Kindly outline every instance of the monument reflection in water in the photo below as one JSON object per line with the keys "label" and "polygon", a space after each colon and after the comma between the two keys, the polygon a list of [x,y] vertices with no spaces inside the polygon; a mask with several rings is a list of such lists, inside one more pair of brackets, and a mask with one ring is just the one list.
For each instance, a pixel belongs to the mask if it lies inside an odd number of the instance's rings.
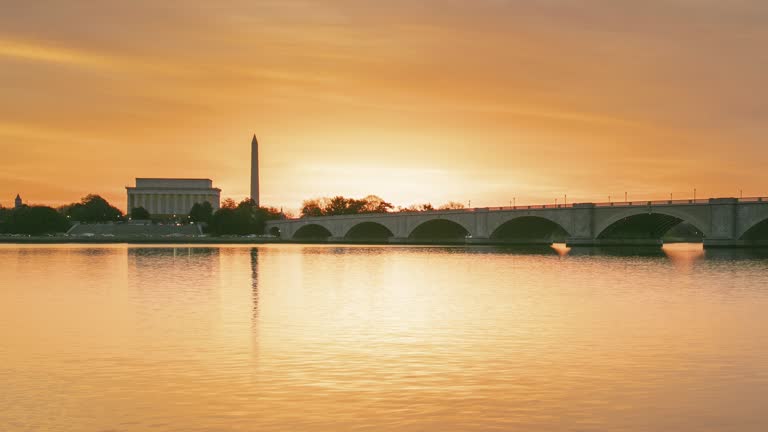
{"label": "monument reflection in water", "polygon": [[768,261],[765,252],[704,250],[694,245],[671,245],[661,249],[605,249],[454,247],[355,247],[278,245],[259,247],[0,246],[0,383],[0,424],[7,430],[149,430],[478,430],[719,430],[759,431],[768,427],[761,410],[767,387]]}

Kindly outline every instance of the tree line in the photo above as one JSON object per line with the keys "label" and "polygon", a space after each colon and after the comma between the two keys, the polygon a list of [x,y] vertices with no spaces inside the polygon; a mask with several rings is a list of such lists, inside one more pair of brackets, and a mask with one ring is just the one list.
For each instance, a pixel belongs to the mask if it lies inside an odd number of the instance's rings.
{"label": "tree line", "polygon": [[[131,208],[127,216],[99,195],[89,194],[78,202],[55,208],[44,206],[32,206],[24,205],[19,208],[4,208],[0,205],[0,233],[40,235],[41,234],[66,232],[74,222],[91,223],[120,222],[128,219],[139,220],[149,220],[153,217],[144,207]],[[203,224],[205,232],[215,235],[233,235],[264,234],[265,226],[267,221],[286,217],[281,211],[272,207],[259,207],[249,197],[238,203],[231,199],[225,199],[219,209],[215,211],[209,202],[194,203],[188,214],[166,222],[191,222]],[[310,217],[375,213],[406,212],[417,212],[460,209],[464,208],[463,204],[452,201],[436,208],[429,203],[401,207],[397,207],[374,194],[358,199],[341,196],[318,198],[304,201],[301,210],[301,217]]]}
{"label": "tree line", "polygon": [[[221,203],[221,207],[215,211],[210,203],[206,201],[194,204],[185,220],[181,218],[181,222],[191,222],[203,224],[205,232],[216,235],[233,235],[264,234],[266,222],[270,220],[280,219],[285,217],[281,211],[273,207],[260,207],[249,197],[237,203],[231,198],[227,198]],[[131,209],[131,219],[150,219],[150,213],[142,207]]]}
{"label": "tree line", "polygon": [[[23,205],[18,208],[5,208],[0,205],[0,234],[24,234],[33,235],[52,234],[66,232],[75,222],[91,223],[123,222],[128,219],[151,220],[151,215],[144,207],[131,208],[129,215],[124,215],[121,210],[113,206],[100,195],[91,194],[82,198],[80,202],[73,203],[56,208],[38,205]],[[283,218],[282,212],[272,207],[258,207],[252,199],[246,199],[238,203],[231,199],[226,199],[222,204],[221,208],[215,211],[209,202],[195,203],[187,216],[164,222],[191,222],[203,224],[205,231],[214,235],[243,234],[263,234],[267,220]]]}
{"label": "tree line", "polygon": [[375,195],[371,195],[360,199],[348,198],[343,196],[327,197],[305,200],[300,211],[301,217],[312,217],[342,215],[348,215],[372,213],[407,212],[419,212],[441,210],[453,210],[466,208],[462,203],[451,201],[436,208],[432,204],[428,203],[395,208],[392,204]]}
{"label": "tree line", "polygon": [[79,202],[66,205],[56,208],[38,205],[23,205],[18,208],[4,208],[0,206],[0,233],[13,234],[27,234],[32,235],[49,234],[65,232],[71,227],[73,221],[84,222],[102,222],[123,220],[123,215],[121,211],[107,202],[104,198],[98,195],[90,194],[85,197]]}
{"label": "tree line", "polygon": [[[266,221],[285,218],[281,211],[273,207],[259,207],[251,198],[247,198],[238,203],[231,199],[224,200],[220,209],[213,213],[208,221],[200,221],[207,223],[208,231],[217,235],[231,235],[264,234]],[[206,201],[203,205],[207,204],[210,206]]]}

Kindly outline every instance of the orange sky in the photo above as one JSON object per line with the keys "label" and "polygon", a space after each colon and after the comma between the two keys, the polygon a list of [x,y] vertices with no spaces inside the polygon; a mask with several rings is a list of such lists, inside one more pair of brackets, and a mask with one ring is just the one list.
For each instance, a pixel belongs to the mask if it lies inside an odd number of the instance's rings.
{"label": "orange sky", "polygon": [[124,209],[125,189],[137,177],[201,177],[213,179],[224,197],[242,198],[248,193],[250,136],[256,132],[262,147],[262,203],[296,209],[305,198],[340,194],[354,196],[377,194],[399,205],[454,200],[481,206],[547,202],[568,193],[569,201],[603,201],[628,191],[631,199],[687,197],[696,186],[699,196],[768,196],[768,85],[768,2],[757,0],[578,1],[450,0],[299,0],[185,1],[183,7],[147,0],[125,2],[41,1],[4,4],[0,19],[0,204],[10,206],[17,191],[29,202],[53,205],[74,201],[88,193],[99,193]]}

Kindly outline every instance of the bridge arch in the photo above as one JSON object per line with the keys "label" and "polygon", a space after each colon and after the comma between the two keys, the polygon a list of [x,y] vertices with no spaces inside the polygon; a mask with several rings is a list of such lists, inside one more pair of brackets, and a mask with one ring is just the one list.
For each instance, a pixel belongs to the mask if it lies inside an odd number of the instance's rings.
{"label": "bridge arch", "polygon": [[634,208],[608,218],[596,227],[595,231],[597,239],[660,239],[672,228],[683,222],[687,222],[696,228],[704,237],[708,237],[708,225],[694,215],[676,209],[666,208],[660,211],[653,208]]}
{"label": "bridge arch", "polygon": [[561,224],[543,216],[524,215],[515,217],[502,222],[490,233],[490,239],[496,241],[514,243],[538,243],[549,244],[560,241],[565,242],[570,235],[566,229]]}
{"label": "bridge arch", "polygon": [[319,224],[312,223],[304,225],[297,229],[295,233],[293,234],[292,239],[297,240],[322,241],[326,241],[332,235],[331,231],[327,228]]}
{"label": "bridge arch", "polygon": [[741,240],[746,240],[755,241],[757,240],[768,241],[768,218],[763,220],[755,223],[744,231],[739,238]]}
{"label": "bridge arch", "polygon": [[468,228],[458,221],[442,218],[434,218],[422,222],[412,229],[408,235],[409,239],[419,241],[464,242],[467,236],[471,234]]}
{"label": "bridge arch", "polygon": [[385,242],[390,238],[395,236],[391,229],[381,223],[370,221],[365,221],[356,224],[346,231],[344,238],[351,241],[355,241],[368,242],[372,241],[377,242]]}

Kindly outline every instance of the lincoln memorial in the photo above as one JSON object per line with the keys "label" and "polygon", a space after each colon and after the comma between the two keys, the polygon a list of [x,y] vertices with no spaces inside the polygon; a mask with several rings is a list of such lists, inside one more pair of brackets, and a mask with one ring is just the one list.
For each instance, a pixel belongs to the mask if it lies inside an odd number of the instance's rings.
{"label": "lincoln memorial", "polygon": [[212,179],[181,179],[159,178],[136,178],[136,187],[126,187],[127,193],[127,208],[129,212],[134,208],[143,207],[153,216],[168,215],[187,215],[195,203],[209,202],[215,211],[219,208],[221,190],[212,186]]}

